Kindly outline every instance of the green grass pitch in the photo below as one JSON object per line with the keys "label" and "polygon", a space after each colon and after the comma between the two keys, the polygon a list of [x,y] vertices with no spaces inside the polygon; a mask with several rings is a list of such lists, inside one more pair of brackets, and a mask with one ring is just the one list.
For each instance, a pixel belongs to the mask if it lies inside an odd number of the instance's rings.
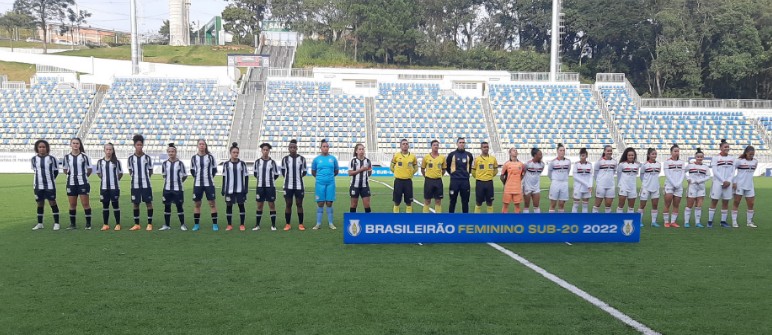
{"label": "green grass pitch", "polygon": [[[127,177],[122,183],[123,232],[101,232],[101,210],[97,190],[91,193],[95,230],[83,231],[83,211],[79,208],[78,231],[52,231],[50,208],[46,208],[46,230],[33,232],[35,213],[30,174],[24,175],[0,175],[2,218],[0,222],[0,334],[58,333],[168,334],[259,333],[288,334],[632,334],[636,331],[487,245],[343,245],[343,229],[312,231],[212,231],[207,209],[203,209],[202,232],[180,232],[173,216],[173,232],[128,232],[132,219]],[[643,228],[640,244],[505,244],[509,249],[615,307],[632,318],[663,334],[762,334],[772,329],[772,253],[770,211],[764,203],[772,197],[772,179],[757,178],[757,229],[741,228],[685,229]],[[349,210],[348,178],[338,178],[338,200],[335,204],[336,225],[341,228],[342,214]],[[373,182],[373,211],[391,212],[391,190]],[[156,230],[163,223],[160,177],[154,176]],[[64,227],[68,223],[66,199],[60,175],[58,199]],[[316,219],[312,195],[305,198],[306,228]],[[191,182],[186,183],[186,223],[192,224]],[[254,190],[247,201],[248,226],[254,225]],[[283,199],[279,199],[277,226],[284,227]],[[221,228],[225,222],[223,197],[218,197]],[[415,179],[415,195],[422,196],[422,179]],[[313,194],[313,180],[309,177],[307,195]],[[546,212],[548,205],[544,191],[541,208]],[[98,188],[96,176],[91,176],[92,189]],[[494,210],[500,210],[500,192]],[[739,218],[744,223],[744,204]],[[702,219],[707,221],[707,204]]]}

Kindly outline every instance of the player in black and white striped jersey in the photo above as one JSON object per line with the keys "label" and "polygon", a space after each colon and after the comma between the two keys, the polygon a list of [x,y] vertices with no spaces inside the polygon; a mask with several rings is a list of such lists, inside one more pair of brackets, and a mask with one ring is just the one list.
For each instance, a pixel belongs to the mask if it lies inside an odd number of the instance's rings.
{"label": "player in black and white striped jersey", "polygon": [[352,176],[349,193],[351,197],[350,212],[355,213],[358,205],[358,198],[361,197],[363,202],[364,209],[366,213],[371,213],[370,200],[371,194],[369,184],[369,178],[372,174],[372,164],[370,160],[365,157],[365,148],[363,144],[357,143],[354,149],[354,153],[355,157],[351,160],[348,172],[349,176]]}
{"label": "player in black and white striped jersey", "polygon": [[91,229],[91,207],[89,201],[90,186],[88,179],[92,172],[91,162],[89,158],[85,153],[84,147],[80,138],[74,138],[70,140],[71,152],[64,157],[63,162],[63,171],[67,176],[67,181],[66,185],[69,204],[70,226],[66,229],[76,229],[76,215],[77,201],[79,197],[84,210],[86,221],[86,230]]}
{"label": "player in black and white striped jersey", "polygon": [[205,193],[210,207],[213,224],[213,231],[219,231],[216,203],[215,188],[213,178],[217,171],[217,162],[214,157],[209,151],[207,143],[204,139],[199,139],[197,143],[198,153],[191,158],[191,174],[194,178],[193,200],[194,202],[194,224],[193,231],[197,231],[200,229],[199,222],[200,224],[201,201]]}
{"label": "player in black and white striped jersey", "polygon": [[298,230],[305,230],[304,223],[304,211],[303,207],[304,191],[304,184],[303,179],[307,174],[307,166],[306,159],[297,153],[298,149],[297,140],[293,139],[289,143],[288,148],[289,154],[282,159],[281,173],[284,178],[284,182],[283,187],[285,203],[285,231],[291,229],[291,217],[293,202],[294,201],[297,207],[297,212],[299,221]]}
{"label": "player in black and white striped jersey", "polygon": [[263,211],[263,204],[267,201],[269,205],[271,222],[272,223],[271,230],[275,231],[276,214],[275,203],[276,193],[275,180],[279,178],[278,166],[275,161],[270,158],[271,145],[267,143],[263,143],[260,145],[262,156],[255,161],[254,166],[254,175],[256,178],[256,201],[257,205],[256,218],[256,224],[253,230],[259,230]]}
{"label": "player in black and white striped jersey", "polygon": [[37,224],[32,230],[38,230],[44,228],[43,224],[45,200],[48,200],[52,210],[54,222],[53,230],[59,230],[59,210],[56,198],[56,187],[55,180],[58,175],[58,164],[55,158],[50,155],[50,144],[45,140],[39,140],[35,142],[34,148],[36,154],[31,160],[32,169],[34,174],[33,181],[33,188],[37,205]]}
{"label": "player in black and white striped jersey", "polygon": [[183,207],[184,199],[184,189],[183,184],[188,175],[184,164],[177,156],[177,149],[174,143],[169,143],[167,149],[168,160],[162,163],[162,174],[164,178],[164,183],[162,199],[164,204],[164,214],[165,224],[160,230],[170,230],[171,210],[172,203],[176,205],[177,213],[180,223],[180,230],[187,231],[184,218],[184,211]]}
{"label": "player in black and white striped jersey", "polygon": [[129,173],[132,177],[131,188],[131,197],[133,206],[134,226],[129,230],[134,231],[141,230],[140,221],[140,203],[145,202],[147,210],[147,231],[152,231],[153,207],[153,195],[150,182],[153,167],[151,158],[143,152],[144,142],[144,137],[138,134],[133,136],[132,140],[135,149],[135,153],[129,156],[127,164]]}
{"label": "player in black and white striped jersey", "polygon": [[231,158],[223,164],[223,175],[222,194],[225,198],[226,204],[227,231],[233,230],[232,223],[233,203],[239,204],[240,230],[245,232],[245,204],[248,186],[248,174],[246,163],[239,159],[239,149],[238,145],[235,141],[229,149]]}
{"label": "player in black and white striped jersey", "polygon": [[100,197],[100,201],[103,207],[103,224],[102,231],[110,230],[109,219],[110,206],[112,202],[114,216],[116,221],[115,230],[120,230],[121,214],[119,206],[120,190],[119,180],[124,176],[120,161],[116,158],[114,147],[112,143],[107,143],[104,147],[105,157],[98,161],[96,167],[96,174],[101,178]]}

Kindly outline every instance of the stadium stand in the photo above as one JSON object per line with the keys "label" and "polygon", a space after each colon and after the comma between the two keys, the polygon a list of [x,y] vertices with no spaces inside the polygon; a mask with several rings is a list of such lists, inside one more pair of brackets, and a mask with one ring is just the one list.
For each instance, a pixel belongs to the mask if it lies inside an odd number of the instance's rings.
{"label": "stadium stand", "polygon": [[756,132],[750,120],[739,111],[714,110],[706,109],[702,110],[682,109],[641,109],[635,105],[623,87],[604,86],[600,90],[622,133],[626,145],[642,149],[652,147],[659,150],[668,149],[674,143],[678,143],[680,147],[693,150],[699,147],[704,148],[714,148],[721,138],[726,139],[730,144],[732,150],[741,150],[748,145],[754,145],[759,150],[766,150],[767,147],[762,138]]}
{"label": "stadium stand", "polygon": [[143,134],[146,139],[146,150],[164,152],[167,142],[174,142],[179,146],[195,147],[198,138],[205,138],[210,148],[226,148],[236,99],[236,93],[218,87],[215,80],[168,79],[154,78],[116,78],[106,95],[89,134],[89,140],[101,143],[112,141],[118,150],[131,150],[132,144],[131,139],[134,134]]}
{"label": "stadium stand", "polygon": [[347,95],[332,94],[330,82],[316,81],[269,80],[267,84],[266,98],[264,109],[263,129],[259,138],[261,142],[267,142],[276,145],[280,143],[286,144],[290,139],[297,139],[300,150],[314,152],[318,150],[320,140],[327,139],[333,147],[353,147],[353,143],[364,142],[366,137],[364,106],[364,98]]}
{"label": "stadium stand", "polygon": [[495,84],[490,86],[489,92],[491,104],[496,120],[497,128],[504,148],[525,143],[525,147],[555,148],[558,143],[563,143],[568,149],[584,147],[596,151],[602,150],[603,145],[613,144],[608,128],[589,89],[580,89],[578,85],[535,85]]}
{"label": "stadium stand", "polygon": [[465,137],[468,143],[472,143],[468,148],[472,149],[479,148],[479,143],[490,139],[482,110],[480,99],[441,95],[440,84],[396,83],[379,83],[378,88],[378,94],[375,105],[378,147],[382,150],[393,151],[399,148],[399,141],[404,138],[412,142],[411,147],[421,151],[428,151],[430,147],[430,142],[435,139],[440,140],[440,150],[451,150],[456,148],[456,141],[458,137]]}
{"label": "stadium stand", "polygon": [[0,122],[2,126],[0,138],[3,151],[32,151],[32,146],[37,139],[47,139],[52,145],[67,146],[70,138],[75,137],[80,127],[84,116],[88,111],[92,103],[95,92],[94,86],[84,89],[75,84],[61,82],[61,78],[53,78],[37,77],[29,89],[21,87],[17,89],[8,88],[0,89]]}

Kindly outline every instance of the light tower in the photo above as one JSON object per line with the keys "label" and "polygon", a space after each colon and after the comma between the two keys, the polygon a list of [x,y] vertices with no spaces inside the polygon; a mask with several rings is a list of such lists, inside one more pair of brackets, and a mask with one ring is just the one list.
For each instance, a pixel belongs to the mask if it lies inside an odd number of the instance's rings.
{"label": "light tower", "polygon": [[186,46],[190,45],[190,23],[189,12],[191,3],[190,0],[169,0],[169,5],[170,15],[169,19],[170,37],[169,44],[173,46]]}
{"label": "light tower", "polygon": [[561,4],[559,0],[553,0],[552,3],[551,37],[550,58],[550,81],[553,82],[557,81],[557,75],[559,71],[559,40],[561,36],[560,17]]}

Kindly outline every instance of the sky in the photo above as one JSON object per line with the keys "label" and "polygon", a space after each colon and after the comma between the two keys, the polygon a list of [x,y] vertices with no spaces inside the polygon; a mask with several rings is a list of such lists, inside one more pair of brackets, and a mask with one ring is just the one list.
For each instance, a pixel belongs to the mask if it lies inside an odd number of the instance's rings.
{"label": "sky", "polygon": [[[86,21],[88,26],[130,32],[129,0],[75,0],[79,9],[89,11],[93,16]],[[168,19],[169,13],[168,0],[137,0],[138,7],[137,14],[139,18],[138,29],[140,33],[157,32],[164,20]],[[205,24],[213,17],[220,14],[227,4],[226,0],[191,0],[190,17],[192,21],[199,21],[201,25]],[[4,12],[12,8],[14,0],[0,0],[0,12]]]}

